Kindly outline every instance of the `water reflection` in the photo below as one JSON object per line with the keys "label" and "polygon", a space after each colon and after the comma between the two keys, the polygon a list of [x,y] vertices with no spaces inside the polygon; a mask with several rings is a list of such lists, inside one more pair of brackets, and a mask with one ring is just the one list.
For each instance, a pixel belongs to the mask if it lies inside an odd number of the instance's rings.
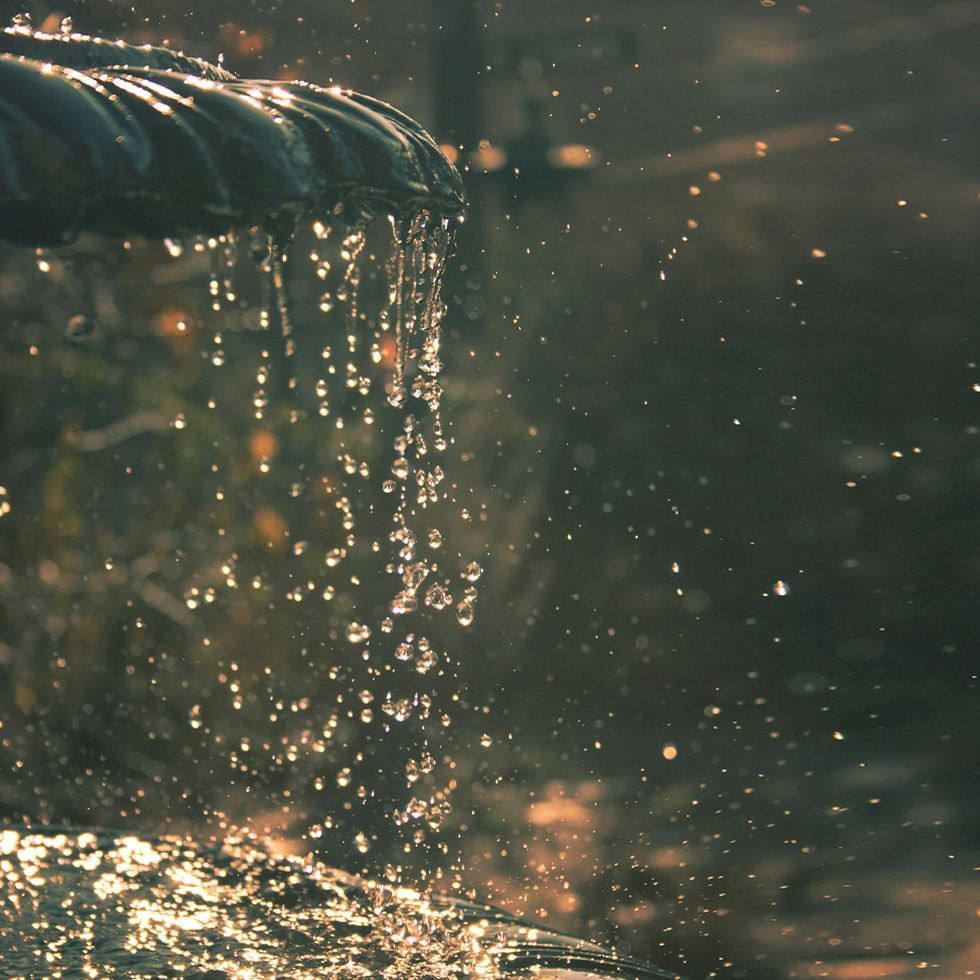
{"label": "water reflection", "polygon": [[102,832],[38,832],[10,829],[0,832],[0,910],[0,947],[6,976],[189,976],[214,979],[276,976],[435,980],[446,977],[673,977],[621,958],[596,946],[534,927],[485,905],[391,888],[329,868],[306,858],[276,858],[253,842],[235,840],[206,848],[185,839],[153,839]]}

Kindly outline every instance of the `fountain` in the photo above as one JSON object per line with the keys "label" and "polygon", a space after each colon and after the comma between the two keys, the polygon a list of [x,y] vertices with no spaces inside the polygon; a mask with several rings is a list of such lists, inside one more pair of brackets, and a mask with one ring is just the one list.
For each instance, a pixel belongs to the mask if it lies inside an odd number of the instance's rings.
{"label": "fountain", "polygon": [[[115,249],[114,269],[168,259],[171,285],[207,274],[205,309],[167,308],[157,314],[158,343],[209,391],[203,404],[179,387],[127,418],[87,419],[65,437],[65,452],[99,454],[149,434],[210,431],[213,451],[203,467],[190,450],[158,457],[155,471],[212,501],[203,518],[182,519],[169,482],[163,495],[140,490],[137,509],[170,509],[178,532],[134,532],[121,511],[77,530],[71,555],[3,566],[3,601],[11,650],[30,632],[34,654],[14,652],[15,702],[26,717],[48,696],[40,722],[8,723],[6,751],[23,752],[4,810],[22,815],[0,832],[0,950],[10,975],[445,977],[666,977],[671,975],[460,897],[441,897],[439,882],[452,882],[453,854],[439,833],[451,814],[456,765],[442,739],[459,686],[451,636],[475,619],[481,567],[446,544],[457,499],[439,461],[453,438],[442,416],[441,281],[464,200],[460,177],[419,125],[389,105],[349,91],[294,82],[253,81],[173,51],[74,34],[41,35],[22,20],[0,34],[0,237],[31,249],[44,290],[79,308],[66,321],[69,343],[124,329],[127,318],[91,284],[92,257]],[[72,799],[31,812],[31,773],[63,766],[63,739],[100,736],[124,738],[136,766],[162,785],[178,777],[153,768],[160,741],[179,744],[193,771],[178,774],[185,803],[230,768],[225,794],[289,803],[292,783],[308,782],[320,796],[306,826],[307,853],[273,853],[211,799],[204,809],[225,837],[215,843],[56,825]],[[97,674],[108,685],[159,700],[163,728],[141,727],[136,707],[72,687],[71,633],[86,616],[75,595],[124,595],[124,655]],[[15,472],[0,490],[1,531],[29,526],[36,501]],[[125,780],[94,763],[72,782],[121,800]],[[204,691],[181,685],[180,663],[189,656],[213,662],[216,681]],[[244,395],[227,364],[254,363],[253,391]],[[286,602],[294,634],[277,636],[267,614]],[[362,875],[336,871],[325,862],[353,855]],[[378,445],[391,445],[385,474],[376,476]],[[146,790],[141,785],[126,815],[140,817]]]}

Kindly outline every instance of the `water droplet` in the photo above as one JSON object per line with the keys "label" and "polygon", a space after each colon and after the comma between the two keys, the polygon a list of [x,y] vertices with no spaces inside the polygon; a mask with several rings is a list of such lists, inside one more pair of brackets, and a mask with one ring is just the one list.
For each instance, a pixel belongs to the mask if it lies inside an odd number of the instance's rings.
{"label": "water droplet", "polygon": [[66,334],[68,338],[76,341],[80,341],[91,337],[95,334],[97,326],[94,319],[86,315],[78,314],[69,318],[66,327]]}
{"label": "water droplet", "polygon": [[473,605],[467,601],[461,601],[456,608],[456,616],[457,620],[461,626],[468,627],[473,623],[475,616],[475,611]]}
{"label": "water droplet", "polygon": [[489,734],[485,733],[480,737],[480,742],[481,746],[485,748],[489,748],[492,744],[492,738]]}
{"label": "water droplet", "polygon": [[392,614],[397,616],[409,614],[416,611],[418,607],[418,601],[416,597],[413,593],[406,591],[400,591],[392,600],[390,606],[390,610]]}
{"label": "water droplet", "polygon": [[438,584],[433,584],[426,592],[425,599],[426,605],[438,610],[444,609],[452,600],[451,595],[446,591],[444,587]]}
{"label": "water droplet", "polygon": [[372,631],[367,625],[354,621],[347,625],[346,631],[346,635],[349,642],[354,643],[364,643],[371,637]]}
{"label": "water droplet", "polygon": [[783,597],[790,594],[790,587],[786,581],[778,580],[773,584],[772,589],[773,593],[777,596]]}
{"label": "water droplet", "polygon": [[74,24],[71,16],[64,16],[60,22],[60,32],[63,34],[69,35],[73,33],[74,29]]}
{"label": "water droplet", "polygon": [[463,573],[463,577],[470,582],[475,582],[479,580],[483,573],[483,569],[476,561],[471,561],[466,566]]}

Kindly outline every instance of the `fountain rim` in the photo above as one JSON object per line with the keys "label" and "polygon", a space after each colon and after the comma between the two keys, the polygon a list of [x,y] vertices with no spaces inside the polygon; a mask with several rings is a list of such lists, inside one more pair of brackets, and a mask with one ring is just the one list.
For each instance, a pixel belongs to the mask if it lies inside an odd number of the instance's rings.
{"label": "fountain rim", "polygon": [[[281,230],[306,217],[339,217],[351,224],[365,215],[389,215],[402,220],[424,212],[438,218],[462,220],[468,203],[460,174],[417,120],[381,100],[338,85],[324,86],[300,80],[240,78],[222,67],[168,48],[109,40],[86,34],[48,34],[10,26],[0,31],[0,218],[0,236],[21,244],[45,246],[67,243],[85,231],[156,239],[219,234],[231,228],[255,225]],[[39,157],[57,174],[44,185]],[[105,212],[119,211],[122,216],[114,225]]]}

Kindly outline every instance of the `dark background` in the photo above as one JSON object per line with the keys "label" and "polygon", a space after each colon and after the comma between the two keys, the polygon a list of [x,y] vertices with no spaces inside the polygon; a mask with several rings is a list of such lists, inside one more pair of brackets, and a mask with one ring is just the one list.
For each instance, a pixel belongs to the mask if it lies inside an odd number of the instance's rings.
{"label": "dark background", "polygon": [[[980,4],[958,0],[711,2],[388,0],[120,4],[32,4],[36,26],[70,13],[78,29],[183,47],[245,74],[340,82],[395,102],[456,150],[473,204],[449,281],[448,405],[456,441],[450,466],[477,518],[448,530],[487,568],[478,624],[455,642],[467,690],[454,734],[467,880],[484,898],[701,976],[968,976],[975,887],[977,576],[977,182]],[[4,253],[1,478],[15,509],[0,521],[2,809],[6,816],[217,832],[246,821],[290,846],[316,814],[316,800],[289,774],[234,783],[189,742],[186,713],[220,668],[188,652],[162,664],[133,626],[143,576],[94,573],[107,553],[172,553],[174,527],[193,537],[213,442],[248,436],[223,419],[179,450],[154,428],[106,453],[79,453],[65,433],[198,398],[213,384],[191,349],[167,338],[173,308],[205,303],[193,270],[175,286],[150,248],[132,269],[112,249],[90,246],[85,279],[104,312],[93,344],[64,339],[62,301],[39,294],[30,253]],[[285,608],[265,633],[287,699],[304,693],[286,667],[293,629]],[[252,364],[224,384],[248,400]],[[160,624],[156,644],[191,645]],[[137,469],[138,491],[120,478],[125,465]]]}

